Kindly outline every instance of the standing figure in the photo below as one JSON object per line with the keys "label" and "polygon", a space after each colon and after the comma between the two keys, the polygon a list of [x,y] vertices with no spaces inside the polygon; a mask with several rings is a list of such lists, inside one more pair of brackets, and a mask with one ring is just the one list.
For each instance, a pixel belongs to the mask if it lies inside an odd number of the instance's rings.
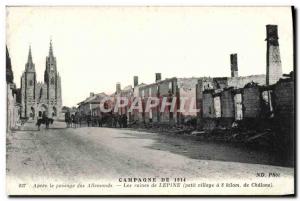
{"label": "standing figure", "polygon": [[75,125],[75,115],[73,113],[71,116],[71,127],[74,127]]}
{"label": "standing figure", "polygon": [[68,129],[70,126],[71,120],[70,113],[68,110],[65,114],[65,121]]}
{"label": "standing figure", "polygon": [[91,116],[89,115],[87,115],[87,120],[88,128],[90,126],[91,120]]}

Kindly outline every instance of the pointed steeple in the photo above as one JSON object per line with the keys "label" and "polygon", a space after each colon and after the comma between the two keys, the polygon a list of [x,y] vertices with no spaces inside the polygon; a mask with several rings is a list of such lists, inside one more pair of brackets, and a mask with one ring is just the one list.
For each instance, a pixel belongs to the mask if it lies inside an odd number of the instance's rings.
{"label": "pointed steeple", "polygon": [[28,59],[27,63],[33,63],[32,60],[31,46],[30,44],[29,49]]}
{"label": "pointed steeple", "polygon": [[53,58],[53,50],[52,43],[52,39],[50,39],[50,43],[49,52],[49,56],[52,56]]}
{"label": "pointed steeple", "polygon": [[35,66],[32,59],[31,46],[30,44],[29,48],[28,59],[26,64],[26,68],[25,68],[27,72],[31,71],[29,72],[35,72]]}

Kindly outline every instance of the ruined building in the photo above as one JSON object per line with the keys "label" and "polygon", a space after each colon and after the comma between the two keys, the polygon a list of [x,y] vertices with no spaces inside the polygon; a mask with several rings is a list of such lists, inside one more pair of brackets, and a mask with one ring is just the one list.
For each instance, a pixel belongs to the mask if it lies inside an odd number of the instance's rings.
{"label": "ruined building", "polygon": [[[199,115],[200,118],[217,118],[221,117],[228,118],[233,118],[233,120],[236,115],[237,120],[242,118],[241,97],[241,93],[237,93],[236,89],[242,88],[247,84],[252,82],[261,85],[266,85],[266,75],[262,74],[258,75],[242,76],[238,76],[238,62],[237,54],[230,54],[231,77],[213,77],[215,78],[207,77],[203,77],[198,80],[198,83],[196,88],[197,92],[197,106],[200,110]],[[241,105],[232,104],[236,99],[236,103]],[[235,95],[231,97],[234,93]]]}
{"label": "ruined building", "polygon": [[32,58],[31,47],[29,49],[28,59],[25,66],[25,70],[22,75],[21,80],[21,116],[24,118],[30,118],[34,119],[40,117],[44,114],[49,117],[53,118],[57,118],[60,113],[62,105],[61,88],[61,79],[57,71],[56,58],[53,53],[52,41],[50,41],[49,55],[46,58],[46,68],[44,74],[44,82],[37,82],[35,67],[35,65]]}
{"label": "ruined building", "polygon": [[[257,118],[261,119],[273,117],[279,114],[279,108],[281,103],[285,103],[288,101],[281,101],[283,92],[278,93],[278,86],[280,86],[284,83],[289,86],[290,86],[293,81],[288,81],[289,79],[286,81],[282,81],[285,79],[282,74],[282,70],[279,49],[277,25],[266,25],[267,38],[266,75],[258,75],[238,77],[237,59],[237,55],[233,53],[230,57],[231,63],[231,77],[219,78],[210,78],[200,79],[198,83],[197,97],[199,102],[199,107],[203,109],[200,115],[206,122],[207,127],[212,128],[216,126],[211,124],[216,124],[216,119],[218,118],[217,124],[227,127],[231,125],[233,121],[245,119],[252,120]],[[291,89],[290,93],[285,96],[292,96],[293,94]]]}
{"label": "ruined building", "polygon": [[[182,123],[185,119],[189,119],[196,116],[198,114],[189,108],[196,109],[196,86],[198,78],[194,77],[188,78],[179,78],[175,77],[162,80],[161,73],[155,73],[155,82],[151,84],[146,85],[139,87],[139,96],[141,99],[143,107],[143,111],[139,117],[139,121],[147,123],[151,122],[156,123]],[[156,107],[151,108],[148,112],[144,110],[148,100],[154,97],[158,98],[160,102]],[[167,98],[169,104],[175,99],[174,111],[171,110],[171,106],[166,106],[162,113],[161,109],[163,98]],[[185,96],[186,100],[182,107],[182,111],[179,111],[180,107],[180,98]]]}

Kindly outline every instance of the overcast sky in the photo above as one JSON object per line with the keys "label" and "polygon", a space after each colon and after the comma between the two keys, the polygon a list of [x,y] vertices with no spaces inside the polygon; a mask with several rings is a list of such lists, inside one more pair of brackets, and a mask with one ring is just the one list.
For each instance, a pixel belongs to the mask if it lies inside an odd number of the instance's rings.
{"label": "overcast sky", "polygon": [[121,82],[122,88],[128,85],[133,85],[133,75],[139,76],[139,82],[152,83],[155,79],[155,72],[161,72],[163,78],[172,77],[230,76],[230,53],[238,53],[239,75],[265,74],[266,70],[266,24],[278,24],[279,40],[283,71],[288,74],[293,68],[293,60],[292,15],[289,7],[250,7],[246,8],[230,7],[7,7],[7,27],[6,31],[7,43],[12,62],[16,85],[20,87],[20,77],[25,68],[30,43],[37,74],[37,81],[43,81],[46,58],[48,54],[50,37],[53,42],[54,54],[57,59],[57,68],[62,80],[62,91],[63,105],[72,106],[84,99],[92,92],[98,93],[103,92],[110,93],[114,92],[116,82]]}

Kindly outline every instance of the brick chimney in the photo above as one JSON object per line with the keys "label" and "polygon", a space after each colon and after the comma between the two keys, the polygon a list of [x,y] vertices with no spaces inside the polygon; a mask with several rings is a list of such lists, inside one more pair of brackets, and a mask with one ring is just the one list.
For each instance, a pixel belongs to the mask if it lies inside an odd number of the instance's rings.
{"label": "brick chimney", "polygon": [[133,80],[134,78],[134,86],[135,88],[138,84],[138,76],[134,76]]}
{"label": "brick chimney", "polygon": [[161,81],[161,73],[155,73],[155,80],[156,82]]}
{"label": "brick chimney", "polygon": [[231,71],[231,77],[238,77],[238,65],[237,54],[235,53],[236,54],[232,54],[230,55]]}
{"label": "brick chimney", "polygon": [[121,90],[121,84],[122,83],[118,82],[116,84],[116,91],[118,94]]}
{"label": "brick chimney", "polygon": [[95,95],[94,92],[90,92],[90,97],[93,97]]}
{"label": "brick chimney", "polygon": [[266,31],[267,37],[266,39],[267,43],[266,62],[266,83],[267,85],[271,85],[277,82],[282,76],[282,70],[280,54],[279,47],[278,38],[278,34],[277,25],[266,25]]}

